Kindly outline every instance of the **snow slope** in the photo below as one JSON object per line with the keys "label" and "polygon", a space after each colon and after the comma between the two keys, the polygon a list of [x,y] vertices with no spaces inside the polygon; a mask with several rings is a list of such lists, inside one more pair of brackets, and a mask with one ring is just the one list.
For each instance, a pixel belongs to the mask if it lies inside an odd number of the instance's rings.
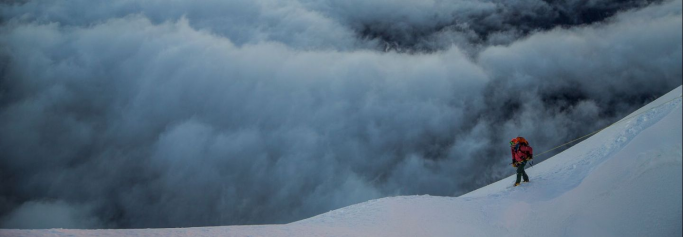
{"label": "snow slope", "polygon": [[343,208],[300,221],[282,225],[235,226],[162,229],[108,230],[75,230],[61,229],[39,230],[0,230],[0,236],[82,236],[131,236],[148,235],[171,236],[401,236],[682,236],[682,133],[681,86],[635,112],[625,120],[595,135],[567,150],[527,170],[532,182],[513,188],[514,175],[505,179],[459,197],[407,196],[383,198]]}

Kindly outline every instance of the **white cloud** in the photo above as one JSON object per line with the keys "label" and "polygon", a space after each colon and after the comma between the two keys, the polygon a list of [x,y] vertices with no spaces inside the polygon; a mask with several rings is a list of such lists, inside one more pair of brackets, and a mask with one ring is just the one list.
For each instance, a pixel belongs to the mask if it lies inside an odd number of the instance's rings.
{"label": "white cloud", "polygon": [[[598,24],[528,31],[540,22],[527,23],[514,17],[516,12],[529,10],[535,20],[554,16],[553,7],[539,2],[526,3],[407,1],[397,6],[381,1],[211,1],[200,4],[189,1],[75,1],[31,2],[21,5],[3,5],[0,9],[4,22],[0,29],[0,55],[3,59],[0,82],[0,172],[17,177],[11,181],[0,181],[3,196],[25,201],[2,208],[21,214],[47,197],[73,202],[92,199],[99,218],[116,227],[166,227],[289,222],[363,200],[397,194],[457,195],[510,174],[506,140],[517,135],[527,136],[538,151],[608,123],[681,83],[681,2],[670,2],[620,14]],[[413,49],[410,53],[384,52],[383,41],[391,40]],[[12,223],[36,224],[17,215],[10,214]],[[89,227],[89,218],[72,219]]]}

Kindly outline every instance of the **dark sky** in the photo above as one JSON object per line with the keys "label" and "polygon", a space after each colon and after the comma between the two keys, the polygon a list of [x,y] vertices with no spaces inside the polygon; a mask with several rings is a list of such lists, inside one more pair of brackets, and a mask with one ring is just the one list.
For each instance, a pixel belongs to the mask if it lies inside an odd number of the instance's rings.
{"label": "dark sky", "polygon": [[681,1],[523,1],[303,0],[161,1],[47,0],[0,3],[0,228],[142,228],[281,223],[291,222],[345,206],[385,196],[422,194],[457,196],[512,174],[508,144],[510,138],[524,135],[539,152],[605,126],[682,84]]}

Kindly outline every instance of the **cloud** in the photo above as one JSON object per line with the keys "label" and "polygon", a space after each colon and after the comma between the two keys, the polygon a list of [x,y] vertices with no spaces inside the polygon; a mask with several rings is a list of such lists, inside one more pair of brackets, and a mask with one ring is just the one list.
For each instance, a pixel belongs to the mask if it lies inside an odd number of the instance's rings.
{"label": "cloud", "polygon": [[[72,1],[2,4],[0,35],[0,175],[0,209],[6,220],[19,220],[27,210],[76,210],[71,222],[79,228],[102,227],[143,228],[291,222],[351,204],[385,196],[418,194],[459,195],[511,174],[507,138],[525,135],[538,152],[607,125],[681,84],[681,3],[675,1],[643,7],[633,2],[619,4],[596,2],[583,7],[535,2],[403,2],[398,6],[379,1],[211,1],[200,4],[187,1]],[[595,18],[581,17],[584,10],[602,8],[609,16]],[[542,19],[556,19],[551,25],[542,25]],[[28,229],[39,224],[22,221]],[[88,202],[87,209],[71,205]],[[530,19],[517,15],[528,11]]]}
{"label": "cloud", "polygon": [[91,217],[87,206],[71,205],[61,201],[51,202],[31,201],[23,204],[7,215],[1,222],[0,227],[11,229],[23,229],[28,228],[37,229],[60,228],[96,228],[101,226],[96,217]]}

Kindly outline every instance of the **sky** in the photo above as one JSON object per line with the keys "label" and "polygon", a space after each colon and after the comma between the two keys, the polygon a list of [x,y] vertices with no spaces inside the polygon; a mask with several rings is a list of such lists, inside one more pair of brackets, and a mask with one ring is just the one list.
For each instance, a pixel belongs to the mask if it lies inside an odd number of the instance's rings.
{"label": "sky", "polygon": [[523,135],[538,153],[603,127],[682,84],[681,1],[485,1],[337,0],[131,1],[5,1],[0,6],[0,228],[145,228],[287,223],[360,202],[388,196],[420,194],[458,196],[512,174],[508,140]]}

